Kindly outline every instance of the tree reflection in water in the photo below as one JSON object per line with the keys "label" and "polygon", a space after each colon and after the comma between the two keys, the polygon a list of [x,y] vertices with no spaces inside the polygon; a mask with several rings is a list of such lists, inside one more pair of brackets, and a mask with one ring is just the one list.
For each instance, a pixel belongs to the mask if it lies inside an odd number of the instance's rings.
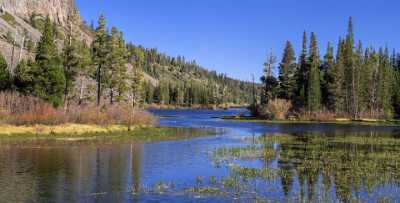
{"label": "tree reflection in water", "polygon": [[[287,200],[314,201],[339,201],[366,200],[375,196],[376,200],[400,198],[391,192],[399,189],[400,171],[400,140],[391,134],[376,134],[372,132],[367,134],[363,133],[339,134],[316,133],[263,135],[257,139],[249,139],[249,145],[244,147],[219,148],[215,152],[215,160],[224,163],[231,168],[232,176],[237,176],[243,181],[238,184],[247,184],[247,188],[253,188],[260,195],[272,195],[262,190],[259,185],[252,185],[250,180],[267,180],[261,186],[272,185],[276,188],[281,188],[281,191]],[[249,166],[248,162],[258,162],[265,163],[259,167]]]}

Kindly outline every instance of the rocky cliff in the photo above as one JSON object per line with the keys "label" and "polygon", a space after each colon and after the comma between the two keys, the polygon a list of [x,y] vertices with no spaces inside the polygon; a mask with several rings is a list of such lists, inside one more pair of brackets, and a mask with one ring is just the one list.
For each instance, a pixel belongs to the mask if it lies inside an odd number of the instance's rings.
{"label": "rocky cliff", "polygon": [[[49,16],[51,20],[58,25],[58,29],[61,33],[66,32],[73,24],[76,36],[82,40],[84,40],[88,43],[91,43],[92,38],[89,32],[82,25],[81,17],[75,6],[75,0],[0,0],[0,51],[6,58],[9,63],[11,68],[14,68],[19,61],[23,58],[27,58],[31,55],[26,45],[28,41],[29,41],[35,44],[39,41],[41,34],[39,30],[33,26],[32,21],[33,16],[41,18]],[[62,37],[58,41],[61,46],[62,43]]]}
{"label": "rocky cliff", "polygon": [[0,0],[2,10],[6,11],[14,15],[26,20],[30,18],[34,14],[41,14],[44,16],[48,16],[54,21],[59,24],[64,26],[67,25],[69,14],[76,11],[74,0]]}

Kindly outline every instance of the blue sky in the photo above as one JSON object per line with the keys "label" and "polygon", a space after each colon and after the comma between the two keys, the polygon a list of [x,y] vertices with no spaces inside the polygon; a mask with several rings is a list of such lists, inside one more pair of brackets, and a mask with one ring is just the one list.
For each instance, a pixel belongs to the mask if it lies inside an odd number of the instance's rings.
{"label": "blue sky", "polygon": [[353,16],[355,27],[356,38],[362,40],[365,46],[383,46],[387,45],[391,48],[400,48],[400,1],[396,0],[277,0],[111,0],[77,0],[77,4],[84,19],[90,23],[93,19],[96,23],[99,14],[104,13],[107,19],[108,26],[116,26],[125,33],[126,40],[151,48],[155,48],[172,56],[183,55],[188,59],[194,59],[203,66],[211,70],[226,73],[230,76],[248,81],[253,73],[258,77],[262,72],[262,65],[267,54],[271,49],[280,59],[286,39],[292,41],[298,54],[301,43],[301,38],[303,30],[316,32],[321,52],[324,52],[328,41],[332,41],[336,44],[338,37],[346,33],[348,16]]}

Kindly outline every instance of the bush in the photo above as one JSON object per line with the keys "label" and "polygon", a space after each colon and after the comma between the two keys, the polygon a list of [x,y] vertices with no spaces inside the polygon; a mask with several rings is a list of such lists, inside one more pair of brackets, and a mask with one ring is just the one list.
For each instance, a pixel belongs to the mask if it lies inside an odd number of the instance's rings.
{"label": "bush", "polygon": [[265,106],[263,106],[259,105],[256,109],[256,116],[261,117],[266,119],[277,120],[283,120],[287,118],[289,114],[289,112],[292,107],[292,106],[291,102],[283,99],[276,99],[271,101]]}
{"label": "bush", "polygon": [[72,106],[67,112],[61,108],[57,109],[50,104],[40,99],[31,96],[13,92],[2,93],[0,93],[0,122],[4,124],[21,125],[31,125],[36,124],[51,125],[55,125],[67,123],[87,124],[106,125],[150,125],[155,124],[156,120],[154,116],[144,110],[134,109],[127,105],[118,105],[100,108],[93,106]]}

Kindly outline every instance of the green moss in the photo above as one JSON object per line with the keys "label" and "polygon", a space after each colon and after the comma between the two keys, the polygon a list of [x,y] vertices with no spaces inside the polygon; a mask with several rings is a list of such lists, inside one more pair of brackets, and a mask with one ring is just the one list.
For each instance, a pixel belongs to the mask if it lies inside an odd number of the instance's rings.
{"label": "green moss", "polygon": [[18,24],[15,19],[10,13],[6,12],[4,14],[0,16],[3,20],[4,20],[9,24],[13,26],[17,25]]}

